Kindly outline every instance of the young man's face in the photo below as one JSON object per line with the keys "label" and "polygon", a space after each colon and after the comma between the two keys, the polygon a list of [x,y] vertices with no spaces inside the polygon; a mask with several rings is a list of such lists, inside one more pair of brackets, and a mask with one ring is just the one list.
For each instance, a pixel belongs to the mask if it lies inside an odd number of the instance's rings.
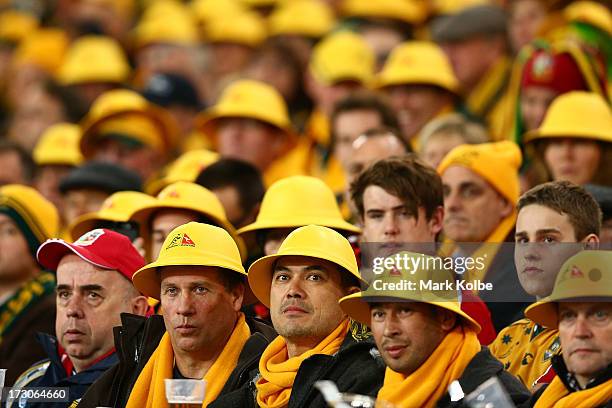
{"label": "young man's face", "polygon": [[404,201],[377,185],[370,185],[365,190],[363,196],[363,226],[362,237],[365,242],[392,243],[430,243],[435,241],[436,234],[441,230],[443,213],[441,208],[434,212],[433,216],[428,221],[424,208],[419,206],[417,214],[411,213]]}
{"label": "young man's face", "polygon": [[559,302],[559,333],[562,349],[563,358],[569,371],[575,375],[581,386],[585,386],[588,381],[594,378],[612,363],[612,312],[612,302]]}
{"label": "young man's face", "polygon": [[24,273],[37,269],[37,264],[30,252],[26,238],[14,222],[8,215],[0,214],[0,282],[7,284],[14,282],[18,282],[24,280]]}
{"label": "young man's face", "polygon": [[575,230],[569,219],[568,215],[560,213],[548,207],[537,204],[531,204],[521,209],[517,217],[515,239],[515,262],[519,280],[526,292],[539,298],[547,296],[552,292],[556,277],[562,265],[568,258],[576,253],[581,249],[581,245],[576,244],[577,240]]}
{"label": "young man's face", "polygon": [[334,155],[340,162],[345,172],[348,172],[349,165],[353,150],[353,142],[361,135],[367,131],[381,126],[381,119],[379,113],[373,110],[361,109],[346,111],[337,115],[333,124],[333,133],[335,136]]}

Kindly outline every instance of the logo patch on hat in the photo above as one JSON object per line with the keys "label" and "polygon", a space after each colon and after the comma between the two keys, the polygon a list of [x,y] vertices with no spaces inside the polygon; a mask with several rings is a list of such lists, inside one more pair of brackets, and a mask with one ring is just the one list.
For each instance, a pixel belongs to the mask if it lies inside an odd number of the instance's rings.
{"label": "logo patch on hat", "polygon": [[402,275],[400,270],[395,266],[394,266],[390,269],[389,276],[392,277],[401,277]]}
{"label": "logo patch on hat", "polygon": [[584,278],[584,274],[583,273],[578,267],[574,265],[571,269],[570,272],[570,278]]}
{"label": "logo patch on hat", "polygon": [[532,73],[534,78],[541,82],[547,82],[551,80],[553,76],[553,69],[554,61],[551,55],[543,53],[535,57],[532,68]]}
{"label": "logo patch on hat", "polygon": [[82,236],[76,241],[75,240],[74,245],[81,246],[87,246],[91,245],[99,238],[104,235],[104,230],[102,229],[96,229],[87,233]]}
{"label": "logo patch on hat", "polygon": [[196,246],[192,239],[185,233],[177,233],[179,234],[175,235],[170,243],[166,248],[167,249],[168,249],[179,246],[187,246],[194,247]]}

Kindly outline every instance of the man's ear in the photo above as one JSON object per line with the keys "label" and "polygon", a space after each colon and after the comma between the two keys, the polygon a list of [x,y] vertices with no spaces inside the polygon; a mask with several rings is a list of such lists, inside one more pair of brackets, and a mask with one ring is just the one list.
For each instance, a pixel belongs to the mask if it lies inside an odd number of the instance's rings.
{"label": "man's ear", "polygon": [[347,295],[348,295],[360,292],[362,290],[358,287],[356,286],[352,286],[348,288],[347,293],[348,291]]}
{"label": "man's ear", "polygon": [[141,296],[133,297],[131,303],[132,313],[138,315],[145,316],[148,310],[149,306],[147,297],[140,295]]}
{"label": "man's ear", "polygon": [[440,324],[441,329],[445,332],[449,332],[456,326],[457,322],[457,315],[450,311],[442,308],[438,308],[436,317]]}
{"label": "man's ear", "polygon": [[590,234],[584,238],[581,242],[584,244],[584,248],[587,249],[591,250],[595,250],[599,248],[600,239],[599,238],[596,234]]}
{"label": "man's ear", "polygon": [[444,211],[444,207],[442,206],[438,206],[434,211],[429,222],[431,231],[435,237],[442,229],[443,227]]}
{"label": "man's ear", "polygon": [[511,214],[514,207],[513,203],[512,203],[500,194],[499,196],[503,201],[504,202],[500,213],[503,219],[507,217]]}
{"label": "man's ear", "polygon": [[237,313],[241,309],[243,304],[244,296],[246,289],[246,283],[240,283],[234,286],[230,293],[231,302],[234,309]]}

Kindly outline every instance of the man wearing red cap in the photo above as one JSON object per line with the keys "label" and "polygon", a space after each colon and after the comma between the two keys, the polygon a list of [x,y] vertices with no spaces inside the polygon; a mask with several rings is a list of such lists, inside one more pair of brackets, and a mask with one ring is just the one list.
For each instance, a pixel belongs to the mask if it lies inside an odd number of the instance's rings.
{"label": "man wearing red cap", "polygon": [[[39,340],[50,358],[30,367],[16,382],[15,387],[68,387],[68,400],[73,401],[82,397],[85,391],[101,374],[118,361],[114,346],[113,327],[121,325],[121,313],[145,315],[148,309],[147,299],[132,286],[132,274],[146,263],[127,237],[107,229],[95,229],[82,236],[73,245],[57,238],[49,240],[38,249],[37,258],[42,266],[57,273],[56,300],[57,315],[56,320],[56,338],[49,335],[39,335]],[[37,403],[28,403],[27,407],[35,407]],[[67,404],[57,402],[58,407]],[[46,402],[45,407],[53,406]]]}

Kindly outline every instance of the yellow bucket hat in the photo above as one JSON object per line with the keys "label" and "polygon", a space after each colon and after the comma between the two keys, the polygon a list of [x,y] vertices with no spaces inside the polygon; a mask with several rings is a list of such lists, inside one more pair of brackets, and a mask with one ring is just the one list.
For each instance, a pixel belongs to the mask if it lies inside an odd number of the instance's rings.
{"label": "yellow bucket hat", "polygon": [[434,43],[422,41],[411,41],[400,44],[394,48],[384,65],[382,70],[375,79],[375,85],[380,88],[394,85],[413,84],[420,84],[437,86],[455,94],[459,94],[459,83],[448,59],[440,47]]}
{"label": "yellow bucket hat", "polygon": [[85,83],[122,83],[127,81],[131,70],[126,57],[120,45],[113,38],[102,36],[83,36],[73,42],[66,54],[65,59],[57,74],[58,81],[63,85],[73,85]]}
{"label": "yellow bucket hat", "polygon": [[241,263],[240,253],[235,242],[225,229],[207,224],[191,222],[174,229],[165,240],[159,255],[156,261],[145,266],[137,271],[133,276],[133,284],[142,294],[160,301],[160,292],[161,282],[158,268],[166,266],[208,266],[217,267],[243,275],[247,275]]}
{"label": "yellow bucket hat", "polygon": [[137,221],[140,225],[142,238],[150,236],[149,225],[149,221],[152,215],[157,211],[161,209],[174,209],[191,210],[209,219],[216,225],[226,230],[235,241],[243,257],[246,257],[246,248],[242,239],[227,218],[225,211],[221,203],[215,194],[209,190],[199,185],[189,182],[179,181],[168,186],[161,191],[157,196],[156,202],[144,206],[132,214],[130,219]]}
{"label": "yellow bucket hat", "polygon": [[98,211],[80,216],[72,224],[69,228],[70,234],[74,241],[90,230],[97,228],[97,223],[102,221],[125,222],[129,221],[132,214],[145,206],[156,203],[155,198],[143,193],[132,191],[120,191],[109,196],[103,203],[101,207]]}
{"label": "yellow bucket hat", "polygon": [[210,22],[228,15],[234,15],[249,10],[243,4],[235,0],[194,0],[189,4],[199,23],[204,26]]}
{"label": "yellow bucket hat", "polygon": [[164,153],[174,147],[178,133],[177,124],[167,111],[148,102],[144,97],[133,91],[125,89],[119,89],[105,92],[95,100],[90,110],[82,123],[83,135],[81,139],[81,149],[85,157],[91,157],[94,149],[94,141],[103,134],[118,133],[132,137],[142,143]]}
{"label": "yellow bucket hat", "polygon": [[354,252],[349,241],[337,232],[329,228],[317,225],[307,225],[292,231],[283,242],[276,254],[263,257],[254,262],[249,269],[248,274],[249,285],[255,296],[266,306],[270,307],[270,293],[273,269],[276,260],[283,256],[302,256],[326,260],[339,266],[365,284],[360,274]]}
{"label": "yellow bucket hat", "polygon": [[0,39],[9,42],[17,44],[18,43],[25,38],[34,30],[38,27],[39,23],[36,17],[31,14],[9,9],[0,13]]}
{"label": "yellow bucket hat", "polygon": [[585,301],[597,299],[610,302],[612,297],[612,274],[610,270],[612,263],[612,251],[594,250],[584,250],[571,257],[561,266],[560,271],[556,278],[555,284],[551,295],[529,306],[525,311],[525,316],[537,323],[549,328],[558,328],[558,302],[567,301]]}
{"label": "yellow bucket hat", "polygon": [[216,19],[210,21],[204,26],[203,33],[203,41],[211,43],[233,43],[245,45],[251,47],[255,47],[261,44],[265,39],[267,35],[265,23],[257,13],[249,11],[244,11],[231,14],[223,15]]}
{"label": "yellow bucket hat", "polygon": [[[358,293],[352,294],[341,299],[339,303],[344,312],[352,318],[370,327],[370,310],[369,303],[382,302],[422,302],[446,309],[458,315],[465,325],[472,328],[476,333],[480,332],[481,326],[461,309],[461,304],[458,297],[458,291],[453,289],[434,290],[435,284],[444,289],[446,284],[455,284],[455,278],[451,271],[446,270],[437,262],[433,262],[436,258],[422,254],[409,252],[401,252],[392,256],[392,258],[399,256],[405,259],[410,258],[421,259],[417,269],[407,269],[401,264],[392,268],[387,268],[379,275],[375,276],[366,290]],[[413,287],[406,290],[407,283],[412,281]],[[425,286],[421,287],[422,283],[434,283],[431,287]]]}
{"label": "yellow bucket hat", "polygon": [[444,157],[437,170],[441,176],[450,166],[457,165],[465,167],[471,170],[482,177],[488,182],[514,206],[518,200],[520,192],[518,172],[522,160],[522,156],[519,148],[514,142],[506,141],[478,144],[476,145],[461,145],[453,149]]}
{"label": "yellow bucket hat", "polygon": [[254,223],[248,225],[237,231],[242,235],[253,231],[280,228],[286,228],[299,227],[311,224],[319,225],[350,233],[360,234],[360,229],[344,220],[332,190],[320,179],[308,176],[291,176],[280,180],[271,185],[265,194],[257,217]]}
{"label": "yellow bucket hat", "polygon": [[163,43],[189,46],[193,46],[199,44],[199,35],[196,20],[188,7],[180,3],[172,1],[157,1],[146,10],[139,23],[134,30],[133,35],[134,44],[137,48],[141,48],[151,44]]}
{"label": "yellow bucket hat", "polygon": [[153,196],[169,185],[179,181],[194,182],[202,170],[221,158],[218,153],[205,149],[198,149],[186,152],[180,156],[174,161],[168,165],[164,177],[154,181],[147,186],[147,192]]}
{"label": "yellow bucket hat", "polygon": [[603,97],[595,93],[580,91],[572,91],[559,96],[553,100],[545,116],[541,126],[537,129],[526,133],[524,137],[525,143],[540,139],[566,137],[595,140],[612,143],[612,112],[610,107]]}
{"label": "yellow bucket hat", "polygon": [[329,35],[314,47],[309,66],[309,70],[317,81],[327,85],[332,85],[339,82],[349,80],[358,82],[364,85],[368,85],[374,76],[375,57],[373,52],[363,38],[358,34],[348,31],[340,31]]}
{"label": "yellow bucket hat", "polygon": [[31,33],[26,37],[22,41],[17,48],[13,57],[13,65],[20,66],[28,64],[32,64],[37,66],[49,73],[55,73],[62,64],[69,45],[69,39],[65,31],[58,29],[39,29]]}
{"label": "yellow bucket hat", "polygon": [[216,133],[216,126],[220,118],[249,118],[259,120],[274,126],[284,131],[292,144],[297,137],[292,127],[284,99],[274,87],[259,81],[245,79],[235,81],[225,88],[216,104],[198,116],[198,126],[207,137],[213,138]]}
{"label": "yellow bucket hat", "polygon": [[28,186],[15,184],[11,184],[0,187],[0,212],[16,213],[23,221],[25,225],[34,236],[39,245],[48,239],[56,237],[59,230],[59,215],[56,207],[36,190]]}
{"label": "yellow bucket hat", "polygon": [[33,151],[33,160],[38,166],[53,165],[60,165],[77,166],[83,162],[83,157],[80,150],[79,145],[81,137],[81,130],[79,126],[71,123],[57,123],[47,128],[43,133],[37,143]]}
{"label": "yellow bucket hat", "polygon": [[281,3],[268,18],[269,35],[295,35],[316,38],[322,37],[328,33],[333,28],[336,23],[334,12],[328,4],[320,0],[295,0],[287,2]]}
{"label": "yellow bucket hat", "polygon": [[341,12],[345,17],[380,18],[398,20],[411,24],[421,23],[427,15],[426,3],[412,0],[378,0],[374,1],[352,0],[344,0],[340,5]]}

